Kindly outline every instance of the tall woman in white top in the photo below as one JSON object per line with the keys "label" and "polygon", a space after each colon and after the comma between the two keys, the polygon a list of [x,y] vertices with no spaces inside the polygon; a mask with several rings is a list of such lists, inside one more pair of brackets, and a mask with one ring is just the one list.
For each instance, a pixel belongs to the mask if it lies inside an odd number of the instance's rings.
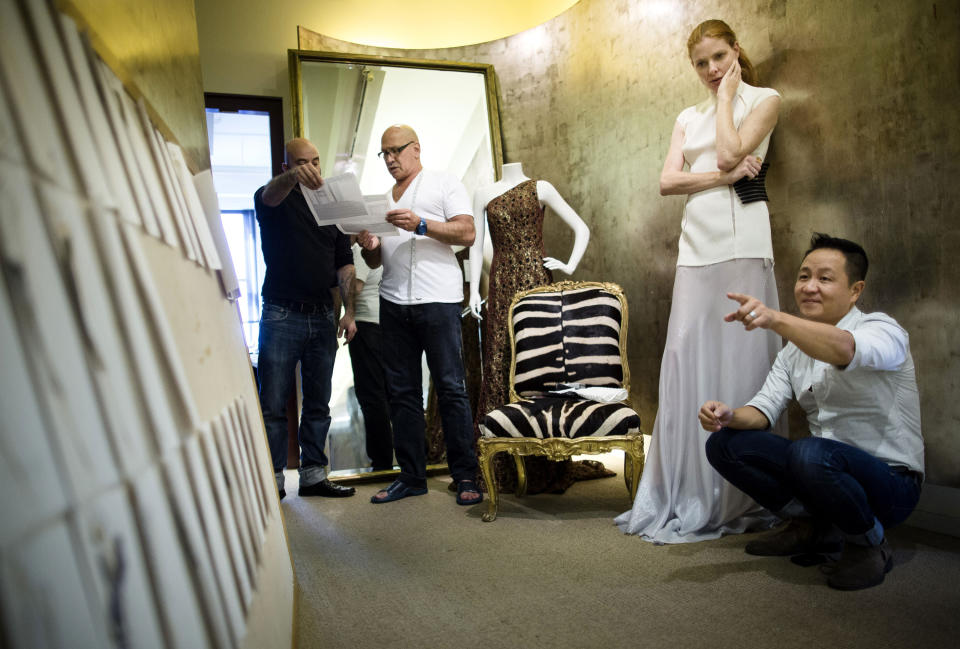
{"label": "tall woman in white top", "polygon": [[704,436],[698,426],[697,409],[713,390],[737,399],[749,400],[761,386],[781,343],[773,331],[755,337],[741,328],[725,326],[723,316],[736,306],[723,296],[730,291],[764,296],[765,303],[778,304],[768,212],[763,182],[766,166],[762,164],[781,103],[777,91],[756,86],[756,74],[729,26],[721,20],[710,20],[696,26],[687,43],[691,63],[711,95],[703,103],[685,109],[676,121],[660,181],[661,195],[687,194],[684,209],[671,311],[660,376],[659,405],[646,464],[633,508],[615,519],[622,530],[659,543],[691,542],[770,525],[772,516],[719,476],[705,460]]}

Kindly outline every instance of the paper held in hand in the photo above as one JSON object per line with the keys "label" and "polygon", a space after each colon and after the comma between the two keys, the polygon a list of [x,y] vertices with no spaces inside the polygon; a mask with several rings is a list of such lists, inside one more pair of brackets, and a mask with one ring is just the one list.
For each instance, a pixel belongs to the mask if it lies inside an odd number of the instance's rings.
{"label": "paper held in hand", "polygon": [[387,203],[386,197],[382,195],[363,196],[355,175],[350,172],[340,175],[324,178],[324,184],[317,190],[309,190],[301,184],[300,188],[315,219],[320,226],[335,225],[346,234],[357,234],[365,229],[379,236],[393,236],[399,233],[398,228],[386,221]]}

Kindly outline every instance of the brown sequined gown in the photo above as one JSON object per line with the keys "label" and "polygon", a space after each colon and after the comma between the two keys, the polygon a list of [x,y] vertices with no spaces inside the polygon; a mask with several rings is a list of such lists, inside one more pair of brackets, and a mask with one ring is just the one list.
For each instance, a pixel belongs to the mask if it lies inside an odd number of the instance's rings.
{"label": "brown sequined gown", "polygon": [[508,311],[512,298],[520,291],[552,283],[552,274],[543,265],[544,250],[542,230],[544,212],[538,200],[535,180],[526,180],[491,200],[485,208],[494,252],[490,273],[488,294],[483,321],[483,379],[476,415],[478,421],[488,412],[509,401],[509,374],[511,358],[508,324]]}
{"label": "brown sequined gown", "polygon": [[[544,211],[539,202],[535,180],[526,180],[491,200],[485,208],[494,252],[490,273],[488,296],[482,320],[483,371],[481,391],[475,411],[475,436],[479,437],[479,423],[488,412],[509,402],[509,384],[511,353],[508,325],[509,306],[514,296],[520,291],[552,283],[552,274],[544,265],[543,223]],[[561,492],[578,479],[587,479],[607,474],[601,467],[598,475],[597,467],[569,462],[552,462],[543,457],[525,457],[528,493]],[[495,473],[502,492],[514,492],[516,485],[516,470],[513,460],[504,453],[495,457]]]}

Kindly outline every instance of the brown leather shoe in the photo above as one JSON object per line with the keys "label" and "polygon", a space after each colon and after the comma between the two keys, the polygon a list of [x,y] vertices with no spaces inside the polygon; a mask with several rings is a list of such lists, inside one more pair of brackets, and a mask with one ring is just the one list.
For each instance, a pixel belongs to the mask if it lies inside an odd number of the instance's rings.
{"label": "brown leather shoe", "polygon": [[351,487],[346,487],[332,482],[327,479],[325,479],[308,486],[301,486],[297,494],[302,497],[307,496],[315,496],[339,498],[340,497],[348,497],[355,494],[355,488]]}
{"label": "brown leather shoe", "polygon": [[831,526],[825,525],[808,517],[790,519],[786,526],[761,538],[748,542],[745,547],[745,552],[752,555],[761,556],[786,556],[809,553],[828,553],[841,551],[842,541],[832,531]]}
{"label": "brown leather shoe", "polygon": [[892,552],[885,538],[879,546],[863,546],[848,542],[844,546],[840,560],[833,566],[828,579],[828,585],[833,588],[841,590],[858,590],[878,585],[883,582],[886,573],[892,569],[893,563]]}

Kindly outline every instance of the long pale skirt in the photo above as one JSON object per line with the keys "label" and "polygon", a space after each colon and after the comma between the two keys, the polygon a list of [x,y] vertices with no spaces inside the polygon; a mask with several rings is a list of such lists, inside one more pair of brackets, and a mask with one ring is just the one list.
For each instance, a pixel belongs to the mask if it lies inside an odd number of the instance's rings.
{"label": "long pale skirt", "polygon": [[659,405],[647,458],[633,508],[614,520],[621,530],[656,543],[681,543],[711,539],[727,534],[767,528],[777,521],[774,516],[725,480],[708,463],[703,446],[709,434],[699,426],[698,408],[707,400],[720,400],[736,408],[746,403],[758,392],[781,346],[781,338],[770,330],[745,331],[741,322],[726,323],[722,318],[740,305],[726,297],[727,291],[753,295],[772,308],[779,308],[772,261],[760,259],[737,259],[706,266],[677,266],[666,344],[662,360],[659,388]]}

